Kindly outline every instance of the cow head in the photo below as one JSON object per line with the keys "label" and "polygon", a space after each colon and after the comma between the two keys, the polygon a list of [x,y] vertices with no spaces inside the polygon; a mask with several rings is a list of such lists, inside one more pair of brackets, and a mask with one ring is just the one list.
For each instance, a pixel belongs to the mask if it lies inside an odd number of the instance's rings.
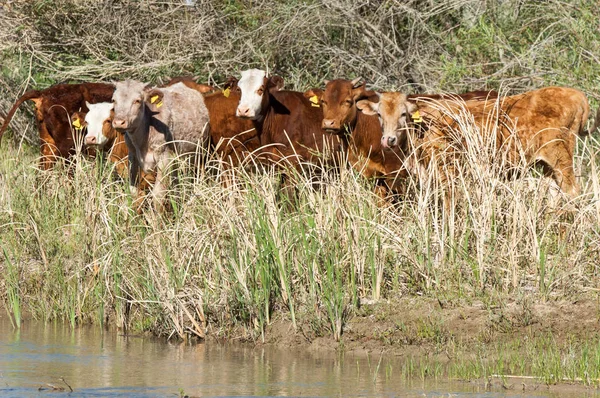
{"label": "cow head", "polygon": [[113,115],[113,103],[102,103],[92,104],[85,102],[89,110],[85,117],[85,122],[87,126],[87,133],[85,137],[84,143],[89,146],[92,145],[102,148],[110,141],[116,138],[116,132],[112,125]]}
{"label": "cow head", "polygon": [[322,128],[333,133],[338,133],[346,129],[355,125],[357,116],[356,102],[362,99],[369,98],[376,102],[376,93],[366,89],[365,83],[361,83],[360,77],[351,81],[342,79],[330,81],[326,81],[326,86],[321,96],[321,103],[324,117],[322,123]]}
{"label": "cow head", "polygon": [[418,114],[416,114],[418,108],[416,103],[408,100],[407,95],[397,92],[387,92],[379,94],[379,102],[373,102],[369,100],[362,100],[357,103],[357,108],[367,115],[378,115],[381,123],[383,132],[382,141],[383,148],[391,148],[397,146],[406,139],[406,134],[409,124],[417,118]]}
{"label": "cow head", "polygon": [[116,82],[112,100],[114,107],[114,118],[112,122],[113,127],[119,131],[130,131],[135,129],[143,118],[146,109],[145,102],[147,96],[145,84],[137,81],[128,80],[123,82]]}
{"label": "cow head", "polygon": [[241,78],[237,83],[237,88],[241,93],[240,101],[236,111],[238,117],[254,120],[261,120],[267,107],[270,92],[280,90],[283,86],[283,79],[278,76],[267,77],[266,72],[262,70],[255,69],[252,69],[241,72]]}

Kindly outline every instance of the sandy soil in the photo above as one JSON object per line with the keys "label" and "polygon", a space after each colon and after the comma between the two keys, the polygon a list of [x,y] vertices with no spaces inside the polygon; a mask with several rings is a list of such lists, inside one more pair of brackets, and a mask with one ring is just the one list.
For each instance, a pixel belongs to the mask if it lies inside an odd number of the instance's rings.
{"label": "sandy soil", "polygon": [[317,336],[308,325],[300,325],[295,332],[288,319],[274,320],[267,331],[266,345],[291,346],[322,350],[343,350],[347,352],[384,352],[398,356],[428,354],[433,349],[442,347],[447,342],[459,342],[466,346],[473,343],[507,342],[521,336],[533,336],[551,333],[558,343],[566,339],[583,340],[590,337],[600,335],[600,303],[589,300],[569,302],[552,302],[540,303],[514,302],[501,306],[486,305],[481,302],[463,303],[459,304],[424,298],[404,298],[399,300],[362,304],[356,315],[346,321],[341,341],[337,342],[330,336]]}

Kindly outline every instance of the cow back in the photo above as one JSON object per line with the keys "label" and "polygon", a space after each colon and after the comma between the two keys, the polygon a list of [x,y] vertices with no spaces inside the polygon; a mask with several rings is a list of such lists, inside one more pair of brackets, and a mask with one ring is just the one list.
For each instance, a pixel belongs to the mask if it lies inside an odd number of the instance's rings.
{"label": "cow back", "polygon": [[338,160],[334,157],[341,152],[343,143],[339,137],[325,132],[321,127],[323,116],[321,108],[312,106],[310,101],[301,92],[289,91],[270,91],[269,96],[269,107],[263,123],[259,126],[261,153],[270,154],[271,158],[276,161],[282,158],[295,159],[294,162],[307,161],[319,165],[324,159],[327,163]]}
{"label": "cow back", "polygon": [[50,142],[54,149],[56,155],[67,157],[74,152],[75,144],[71,126],[70,117],[74,112],[87,112],[86,101],[91,103],[104,102],[110,101],[114,90],[114,86],[102,83],[82,83],[80,84],[61,84],[53,86],[43,91],[36,103],[36,116],[41,139],[45,142]]}
{"label": "cow back", "polygon": [[209,135],[209,114],[202,95],[197,91],[188,87],[182,83],[177,84],[161,89],[163,96],[162,103],[153,109],[152,126],[157,130],[158,134],[150,134],[151,145],[161,141],[171,142],[178,153],[188,153],[197,151],[197,145],[207,147]]}

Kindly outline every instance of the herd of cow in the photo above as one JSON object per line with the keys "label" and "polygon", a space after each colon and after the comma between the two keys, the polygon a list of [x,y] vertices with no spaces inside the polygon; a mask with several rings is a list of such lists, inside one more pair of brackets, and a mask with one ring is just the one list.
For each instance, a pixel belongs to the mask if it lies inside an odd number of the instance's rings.
{"label": "herd of cow", "polygon": [[[113,83],[59,84],[44,90],[29,90],[17,100],[4,119],[0,132],[0,140],[19,105],[29,100],[34,102],[41,143],[41,167],[48,170],[58,158],[69,158],[84,144],[87,154],[107,153],[118,174],[129,180],[132,192],[137,197],[149,184],[157,207],[162,205],[166,191],[168,167],[173,157],[190,153],[195,160],[203,153],[215,153],[230,167],[252,164],[263,164],[292,166],[339,164],[342,159],[368,178],[376,178],[380,192],[401,191],[404,177],[413,174],[418,177],[431,162],[456,147],[456,130],[461,115],[468,114],[479,134],[493,134],[497,145],[511,162],[518,163],[523,157],[530,164],[539,162],[564,193],[572,197],[578,195],[579,189],[573,168],[573,156],[577,138],[588,133],[585,128],[590,110],[585,94],[572,88],[548,87],[512,96],[501,97],[495,91],[478,91],[461,94],[433,94],[407,95],[397,92],[377,92],[369,90],[361,79],[325,81],[325,88],[299,92],[283,90],[283,79],[260,70],[252,69],[241,72],[241,79],[229,78],[222,90],[198,83],[187,77],[173,79],[164,86],[155,87],[131,80]],[[600,119],[600,109],[591,130],[597,129]]]}

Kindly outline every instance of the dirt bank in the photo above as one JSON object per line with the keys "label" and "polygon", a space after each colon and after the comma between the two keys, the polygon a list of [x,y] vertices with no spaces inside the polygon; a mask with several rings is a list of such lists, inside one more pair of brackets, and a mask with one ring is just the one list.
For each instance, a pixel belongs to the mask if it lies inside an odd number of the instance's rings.
{"label": "dirt bank", "polygon": [[342,350],[346,352],[385,353],[401,356],[438,354],[450,345],[459,344],[465,347],[480,344],[510,342],[517,339],[551,335],[558,345],[570,341],[581,341],[600,336],[600,306],[598,302],[590,300],[532,303],[528,301],[514,301],[504,305],[492,305],[481,302],[455,303],[423,298],[405,298],[397,300],[362,304],[356,315],[348,319],[340,342],[336,342],[329,336],[314,335],[309,325],[299,325],[296,332],[288,319],[278,319],[271,324],[266,334],[266,344],[280,346],[324,350]]}

